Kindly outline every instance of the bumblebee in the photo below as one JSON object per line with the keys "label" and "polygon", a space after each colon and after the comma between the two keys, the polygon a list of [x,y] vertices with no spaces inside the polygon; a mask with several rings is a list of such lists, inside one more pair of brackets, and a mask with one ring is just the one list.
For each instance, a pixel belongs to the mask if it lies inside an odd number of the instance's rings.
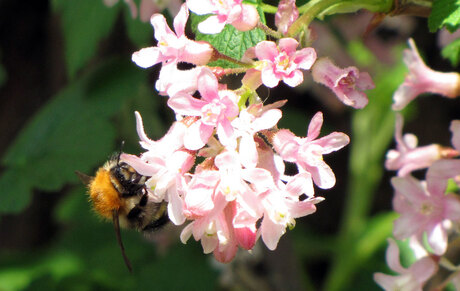
{"label": "bumblebee", "polygon": [[98,169],[94,177],[89,176],[78,171],[75,172],[82,182],[87,186],[89,198],[96,213],[105,219],[113,221],[116,237],[122,253],[124,261],[130,272],[132,272],[132,267],[130,262],[126,255],[121,238],[120,227],[124,228],[135,229],[143,232],[156,230],[164,225],[169,221],[167,211],[167,202],[158,203],[151,201],[145,183],[149,177],[141,175],[125,162],[120,161],[121,151]]}

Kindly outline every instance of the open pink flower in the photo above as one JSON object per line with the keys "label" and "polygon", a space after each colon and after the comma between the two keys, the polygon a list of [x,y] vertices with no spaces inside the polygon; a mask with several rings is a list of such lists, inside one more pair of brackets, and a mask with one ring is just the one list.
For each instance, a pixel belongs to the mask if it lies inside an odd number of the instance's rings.
{"label": "open pink flower", "polygon": [[[295,225],[295,219],[301,217],[314,213],[316,210],[316,204],[324,200],[322,197],[314,197],[313,188],[310,173],[303,173],[285,184],[274,180],[271,174],[266,170],[262,170],[247,179],[258,194],[258,211],[263,213],[263,219],[258,231],[267,247],[271,250],[275,250],[281,236],[286,232],[286,228],[293,228]],[[300,196],[306,193],[307,199],[301,200]]]}
{"label": "open pink flower", "polygon": [[137,133],[140,139],[139,143],[147,152],[151,152],[164,157],[167,157],[174,152],[179,149],[183,148],[183,141],[186,129],[186,125],[180,122],[176,122],[172,124],[169,130],[160,140],[156,141],[150,139],[145,133],[142,118],[139,112],[135,112],[136,123],[136,127]]}
{"label": "open pink flower", "polygon": [[420,241],[422,241],[424,232],[427,232],[428,242],[435,254],[440,255],[444,254],[447,247],[447,234],[449,222],[455,222],[460,220],[460,200],[454,195],[444,193],[446,189],[448,179],[460,174],[460,161],[456,160],[439,160],[432,165],[428,170],[427,175],[427,183],[421,182],[411,176],[401,177],[395,177],[391,179],[392,184],[395,189],[394,208],[401,216],[395,221],[394,228],[394,236],[398,239],[408,238],[414,235]]}
{"label": "open pink flower", "polygon": [[205,253],[214,252],[216,259],[222,262],[227,262],[232,259],[236,252],[237,245],[249,250],[253,247],[257,238],[256,231],[256,223],[260,216],[257,212],[258,205],[255,194],[244,180],[246,175],[251,175],[255,170],[242,169],[237,154],[233,152],[224,152],[216,157],[215,162],[218,171],[199,169],[188,184],[185,196],[185,205],[184,212],[187,218],[195,220],[182,231],[181,239],[184,243],[192,234],[196,241],[200,239]]}
{"label": "open pink flower", "polygon": [[191,169],[194,164],[195,159],[193,155],[187,151],[183,150],[183,136],[185,132],[185,125],[178,122],[174,123],[168,132],[162,139],[155,141],[148,138],[143,129],[142,120],[140,114],[136,111],[137,127],[141,146],[147,150],[139,157],[127,154],[122,154],[120,158],[131,166],[140,174],[149,177],[146,182],[147,189],[152,193],[152,199],[156,202],[160,202],[164,200],[168,202],[168,214],[170,219],[174,224],[179,225],[186,221],[183,212],[183,201],[179,194],[185,182],[185,174]]}
{"label": "open pink flower", "polygon": [[422,291],[424,285],[437,271],[438,267],[431,257],[424,257],[412,264],[409,268],[405,268],[401,265],[399,257],[399,249],[396,243],[393,239],[388,239],[389,245],[386,252],[386,260],[389,268],[399,274],[394,276],[388,275],[381,273],[374,273],[374,279],[384,290],[389,291],[399,290]]}
{"label": "open pink flower", "polygon": [[304,171],[311,173],[313,180],[318,187],[325,189],[329,189],[335,185],[335,176],[331,168],[323,161],[323,155],[340,149],[349,143],[349,138],[346,134],[338,132],[334,132],[322,138],[316,139],[319,135],[323,120],[323,116],[321,112],[317,112],[312,119],[308,128],[308,132],[307,137],[303,138],[298,137],[288,130],[283,129],[278,131],[273,138],[273,145],[277,153],[286,161],[296,163],[299,169],[299,172]]}
{"label": "open pink flower", "polygon": [[283,195],[283,191],[273,190],[261,195],[262,205],[265,211],[261,226],[260,227],[260,233],[265,244],[270,250],[275,250],[281,236],[286,232],[286,228],[293,228],[295,225],[295,218],[306,216],[316,212],[316,204],[320,202],[324,199],[320,197],[309,198],[302,201],[288,198]]}
{"label": "open pink flower", "polygon": [[390,150],[387,154],[385,164],[386,169],[391,170],[398,170],[398,176],[406,176],[415,170],[427,168],[434,162],[442,158],[447,158],[457,156],[458,152],[450,148],[444,148],[437,144],[430,145],[421,147],[417,147],[417,137],[412,134],[408,134],[402,135],[403,119],[402,115],[396,114],[395,130],[396,150]]}
{"label": "open pink flower", "polygon": [[[236,252],[237,245],[233,238],[233,230],[229,224],[224,210],[228,203],[223,196],[216,193],[214,189],[208,186],[218,184],[218,173],[211,173],[212,171],[205,171],[198,174],[190,181],[186,196],[193,196],[191,199],[185,200],[185,212],[188,217],[194,220],[184,228],[181,234],[181,240],[184,244],[192,235],[196,241],[200,240],[203,248],[204,253],[210,253],[217,250],[220,244],[223,250],[225,246],[232,245],[232,253],[226,256],[232,258]],[[220,257],[215,257],[221,261],[227,261]],[[213,179],[211,180],[206,180],[206,177]],[[206,212],[201,212],[202,208]]]}
{"label": "open pink flower", "polygon": [[283,114],[279,109],[264,109],[262,103],[258,104],[254,104],[245,109],[240,112],[239,117],[233,120],[232,125],[236,132],[236,136],[240,137],[239,152],[243,165],[247,168],[255,167],[258,161],[257,146],[253,136],[258,132],[265,129],[269,129],[275,126]]}
{"label": "open pink flower", "polygon": [[316,61],[312,69],[312,74],[314,81],[329,87],[344,104],[358,109],[363,108],[367,105],[368,101],[367,95],[361,91],[373,89],[375,87],[370,76],[367,72],[361,72],[355,67],[349,67],[342,69],[336,66],[330,59],[325,57],[326,58],[321,58]]}
{"label": "open pink flower", "polygon": [[392,107],[395,110],[402,110],[405,106],[419,95],[423,93],[434,93],[442,95],[446,97],[454,98],[460,95],[460,74],[455,72],[445,73],[432,70],[424,63],[418,52],[413,39],[409,39],[408,41],[410,48],[405,50],[403,60],[409,69],[409,73],[406,77],[403,84],[397,89],[393,96],[394,103]]}
{"label": "open pink flower", "polygon": [[144,48],[136,52],[132,56],[132,60],[139,66],[145,68],[150,67],[158,63],[171,63],[186,62],[198,65],[204,65],[210,60],[213,50],[209,43],[192,41],[185,36],[185,27],[189,14],[187,7],[184,3],[174,20],[174,25],[175,33],[171,31],[164,16],[160,14],[153,15],[151,19],[151,23],[155,31],[155,38],[158,42],[157,46],[153,47]]}
{"label": "open pink flower", "polygon": [[157,81],[155,85],[155,89],[159,92],[160,95],[169,96],[173,96],[180,92],[184,92],[192,94],[196,91],[198,86],[197,82],[198,77],[203,67],[197,67],[187,70],[179,70],[177,67],[177,63],[165,63],[162,67]]}
{"label": "open pink flower", "polygon": [[263,84],[271,88],[276,87],[281,79],[288,85],[294,87],[303,82],[303,74],[300,69],[306,70],[310,69],[316,59],[316,51],[312,48],[305,48],[297,51],[298,42],[292,38],[284,38],[279,40],[278,46],[273,41],[263,41],[257,44],[255,48],[255,53],[257,57],[261,62],[259,66],[261,71],[261,76]]}
{"label": "open pink flower", "polygon": [[198,25],[199,31],[206,34],[215,34],[221,32],[226,24],[230,24],[240,31],[247,31],[253,29],[257,24],[259,20],[259,16],[256,8],[252,5],[246,4],[242,4],[242,0],[222,0],[218,1],[214,0],[187,0],[187,4],[190,10],[199,15],[213,14]]}
{"label": "open pink flower", "polygon": [[219,86],[217,79],[209,69],[203,69],[198,76],[198,90],[201,96],[201,99],[194,98],[193,96],[184,92],[178,93],[168,100],[168,104],[177,114],[191,116],[197,116],[201,118],[188,127],[184,140],[185,147],[191,150],[197,150],[201,148],[205,145],[216,128],[219,141],[224,145],[229,145],[236,142],[233,136],[234,131],[230,121],[239,114],[239,109],[237,103],[238,97],[233,91],[227,90],[219,90]]}

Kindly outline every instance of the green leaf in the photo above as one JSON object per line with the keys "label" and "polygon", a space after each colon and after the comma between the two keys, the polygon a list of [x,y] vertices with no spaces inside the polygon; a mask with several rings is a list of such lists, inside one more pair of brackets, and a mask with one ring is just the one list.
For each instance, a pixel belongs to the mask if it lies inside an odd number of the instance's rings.
{"label": "green leaf", "polygon": [[447,59],[451,62],[453,66],[458,66],[458,65],[460,61],[460,38],[457,38],[457,39],[453,41],[443,49],[441,53],[443,57]]}
{"label": "green leaf", "polygon": [[85,66],[92,57],[96,54],[99,42],[108,35],[114,23],[119,10],[119,5],[110,8],[104,5],[103,1],[85,0],[53,0],[54,9],[61,15],[62,28],[65,41],[65,56],[67,64],[68,73],[71,78],[75,77],[78,70]]}
{"label": "green leaf", "polygon": [[0,214],[20,211],[29,203],[32,188],[50,191],[59,190],[65,183],[78,181],[73,171],[90,172],[96,163],[100,163],[109,157],[113,149],[116,135],[110,117],[120,110],[124,100],[136,96],[142,87],[146,77],[145,72],[138,69],[129,62],[111,61],[86,75],[72,84],[57,95],[34,116],[20,133],[7,152],[2,161],[3,165],[7,167],[0,179]]}
{"label": "green leaf", "polygon": [[[221,53],[234,59],[239,60],[242,58],[247,49],[266,39],[265,33],[261,30],[257,28],[246,32],[237,31],[232,25],[226,25],[221,33],[212,35],[210,34],[204,34],[198,31],[197,27],[199,23],[206,19],[209,16],[199,16],[191,12],[192,25],[192,29],[196,35],[196,40],[208,41],[213,47]],[[237,65],[227,61],[219,60],[208,65],[219,66],[225,68],[233,68],[238,67]],[[266,22],[260,8],[257,8],[262,22]]]}
{"label": "green leaf", "polygon": [[16,168],[9,169],[4,172],[0,178],[0,213],[13,213],[18,212],[22,210],[27,207],[31,199],[32,187],[29,182],[28,174],[31,174],[23,167],[14,167]]}
{"label": "green leaf", "polygon": [[453,32],[459,28],[460,22],[460,0],[434,0],[431,13],[428,19],[428,24],[430,32],[434,32],[441,28],[445,27],[451,32]]}

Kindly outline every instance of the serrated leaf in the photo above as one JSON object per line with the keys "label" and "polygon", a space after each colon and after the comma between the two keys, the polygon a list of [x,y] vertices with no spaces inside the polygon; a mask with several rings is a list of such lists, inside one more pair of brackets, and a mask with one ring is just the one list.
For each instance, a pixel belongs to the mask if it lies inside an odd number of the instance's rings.
{"label": "serrated leaf", "polygon": [[65,55],[67,66],[67,70],[70,77],[73,78],[79,69],[85,66],[90,59],[95,55],[99,42],[108,35],[114,23],[119,10],[119,5],[110,8],[105,6],[102,1],[86,0],[55,0],[53,3],[55,9],[61,16],[62,28],[65,41]]}
{"label": "serrated leaf", "polygon": [[[230,25],[226,25],[222,32],[213,35],[209,34],[204,34],[198,31],[197,27],[199,23],[206,19],[209,16],[201,16],[191,13],[190,15],[192,22],[192,29],[196,36],[196,40],[208,41],[211,45],[221,53],[240,61],[247,49],[266,39],[265,33],[261,30],[257,28],[246,32],[239,31]],[[218,66],[226,68],[233,68],[238,66],[230,62],[220,60],[209,65],[214,66]],[[265,23],[265,21],[262,10],[257,6],[261,22]]]}
{"label": "serrated leaf", "polygon": [[[247,32],[243,32],[236,30],[232,25],[226,25],[224,29],[221,33],[214,35],[209,35],[197,33],[197,40],[203,40],[208,42],[216,49],[221,53],[237,60],[240,60],[243,56],[247,49],[254,46],[261,41],[265,40],[265,34],[259,29],[255,29]],[[210,65],[225,67],[223,68],[232,68],[238,66],[228,61],[223,61],[219,60],[219,61]]]}
{"label": "serrated leaf", "polygon": [[99,163],[109,156],[114,146],[115,136],[115,130],[109,119],[115,112],[119,111],[124,99],[134,97],[145,79],[145,72],[140,70],[129,62],[111,61],[81,78],[62,91],[46,105],[34,116],[12,144],[1,162],[7,169],[0,178],[0,213],[15,212],[22,210],[29,202],[31,189],[55,191],[70,181],[77,181],[74,171],[88,172],[94,167],[95,163]]}
{"label": "serrated leaf", "polygon": [[431,13],[428,19],[428,24],[430,32],[434,32],[441,28],[445,27],[451,32],[453,32],[459,28],[460,24],[460,0],[434,0]]}
{"label": "serrated leaf", "polygon": [[445,47],[444,48],[441,53],[444,58],[449,59],[453,66],[458,66],[458,65],[460,61],[460,38],[458,38]]}

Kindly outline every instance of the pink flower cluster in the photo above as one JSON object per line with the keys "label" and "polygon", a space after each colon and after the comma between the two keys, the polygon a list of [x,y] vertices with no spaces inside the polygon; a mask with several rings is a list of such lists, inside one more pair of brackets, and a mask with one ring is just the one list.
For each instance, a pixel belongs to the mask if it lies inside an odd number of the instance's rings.
{"label": "pink flower cluster", "polygon": [[[400,266],[399,259],[399,252],[395,242],[390,239],[390,245],[387,251],[387,265],[399,275],[393,276],[377,273],[374,276],[375,281],[386,290],[422,290],[424,284],[438,271],[438,264],[442,262],[441,257],[446,253],[449,243],[449,235],[454,233],[460,222],[460,198],[456,194],[447,192],[448,179],[458,183],[460,175],[460,160],[445,158],[427,163],[428,159],[423,159],[417,168],[428,167],[426,175],[426,181],[420,181],[409,174],[417,159],[400,159],[401,164],[407,163],[408,167],[402,166],[406,175],[392,178],[391,182],[395,190],[393,201],[393,208],[401,216],[394,221],[393,235],[397,240],[409,239],[409,244],[416,256],[416,261],[407,269]],[[455,129],[453,142],[458,146],[460,132],[458,125],[460,121],[453,121],[451,128]],[[422,153],[424,148],[419,148]]]}
{"label": "pink flower cluster", "polygon": [[[452,147],[446,147],[436,144],[417,146],[418,140],[414,134],[403,134],[403,116],[396,112],[395,133],[396,149],[390,150],[387,154],[385,165],[387,169],[397,171],[397,177],[391,178],[391,183],[395,191],[393,202],[393,208],[400,216],[394,221],[393,234],[397,240],[409,240],[409,245],[416,255],[416,261],[407,269],[401,266],[399,262],[399,249],[394,240],[389,240],[389,246],[387,250],[387,265],[399,275],[392,276],[379,273],[374,274],[375,281],[386,290],[422,290],[427,281],[436,274],[440,266],[451,268],[448,259],[444,257],[449,248],[449,243],[458,237],[457,231],[460,224],[460,198],[456,193],[452,193],[455,186],[447,187],[450,180],[458,189],[460,185],[460,159],[454,159],[460,155],[460,120],[451,121],[450,129],[452,133]],[[404,52],[404,60],[408,66],[410,71],[404,82],[395,93],[393,109],[400,110],[418,95],[424,92],[439,93],[448,97],[455,97],[458,92],[459,73],[444,73],[432,71],[424,64],[417,51],[414,42],[410,39],[409,44],[411,49]],[[421,181],[410,174],[414,171],[427,169],[425,180]],[[459,289],[460,279],[458,275],[449,277],[442,285],[451,282]]]}
{"label": "pink flower cluster", "polygon": [[[245,73],[240,89],[231,90],[218,79],[221,75],[236,73],[230,69],[205,66],[220,56],[208,42],[190,40],[184,33],[190,10],[199,15],[212,14],[197,27],[202,33],[218,33],[227,25],[233,25],[236,29],[244,31],[252,29],[258,24],[259,17],[254,7],[239,0],[211,1],[186,0],[174,20],[174,31],[169,28],[165,18],[157,13],[150,18],[155,31],[156,46],[142,49],[132,55],[132,60],[138,65],[145,68],[161,63],[161,71],[155,86],[159,93],[168,97],[167,105],[175,112],[177,120],[163,138],[156,141],[149,139],[144,131],[141,115],[136,112],[137,130],[144,153],[139,156],[124,154],[120,157],[141,174],[150,177],[146,184],[154,202],[167,201],[169,218],[176,225],[187,223],[180,236],[183,243],[192,237],[201,243],[205,253],[213,253],[217,261],[230,262],[239,248],[251,250],[259,238],[273,251],[286,230],[295,226],[295,219],[314,213],[317,204],[325,199],[315,196],[314,185],[323,189],[334,187],[336,179],[332,169],[323,161],[323,156],[340,149],[349,143],[348,135],[337,131],[319,138],[324,116],[320,111],[311,118],[306,137],[299,137],[286,129],[278,129],[277,124],[282,116],[281,108],[286,101],[280,101],[270,104],[262,102],[255,90],[262,84],[272,89],[282,81],[292,87],[300,85],[304,79],[304,72],[313,68],[314,80],[331,88],[345,104],[358,108],[365,107],[368,97],[361,91],[374,88],[368,73],[361,73],[354,67],[339,69],[329,59],[318,64],[316,52],[312,47],[299,48],[299,42],[293,38],[283,36],[277,41],[263,41],[247,51],[244,58],[234,63],[245,64],[237,73]],[[297,11],[294,1],[281,1],[276,20],[280,32],[284,34],[297,17],[289,16],[290,11]],[[286,163],[297,165],[297,173],[293,175],[284,174]],[[179,70],[177,65],[182,62],[193,64],[193,69]]]}

